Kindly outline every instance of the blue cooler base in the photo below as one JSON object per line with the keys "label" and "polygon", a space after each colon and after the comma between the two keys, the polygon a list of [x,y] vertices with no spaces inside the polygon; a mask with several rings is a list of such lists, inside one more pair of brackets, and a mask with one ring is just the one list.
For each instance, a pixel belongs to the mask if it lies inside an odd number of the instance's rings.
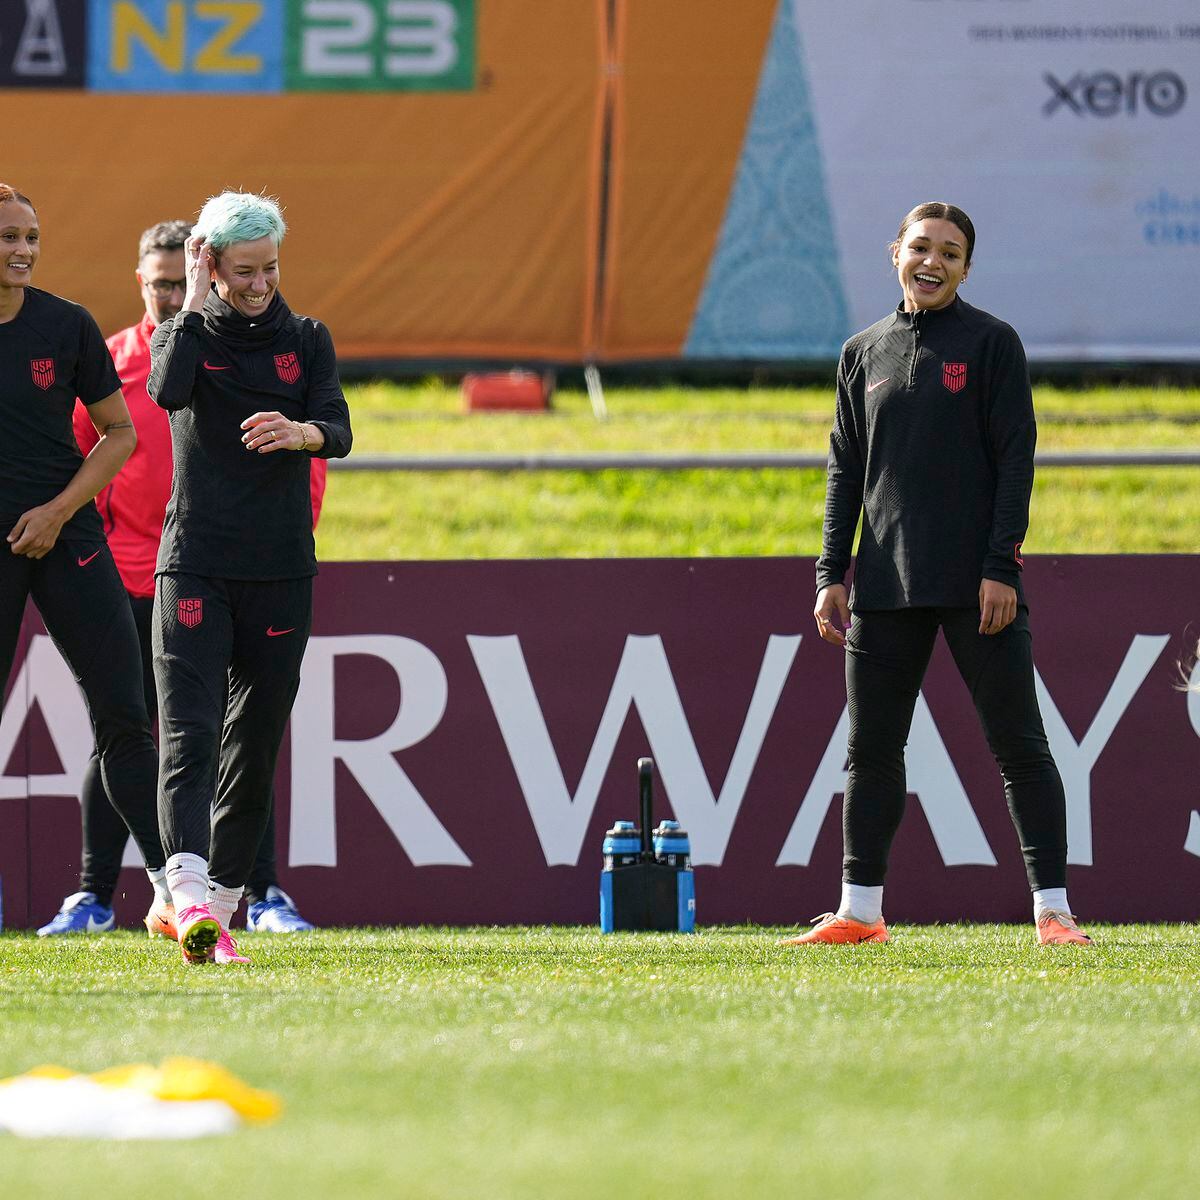
{"label": "blue cooler base", "polygon": [[602,932],[649,930],[677,932],[693,932],[695,919],[694,877],[691,872],[654,863],[640,863],[601,873],[600,900],[600,923]]}

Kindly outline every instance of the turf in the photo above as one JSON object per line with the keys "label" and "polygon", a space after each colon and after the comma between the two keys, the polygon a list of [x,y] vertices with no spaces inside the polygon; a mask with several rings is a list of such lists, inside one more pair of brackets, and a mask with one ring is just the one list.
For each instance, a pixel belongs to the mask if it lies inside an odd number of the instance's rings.
{"label": "turf", "polygon": [[440,1197],[805,1196],[828,1198],[1054,1196],[1055,1200],[1192,1196],[1200,1164],[1193,1119],[1200,1080],[1200,943],[1192,926],[1106,927],[1094,949],[1037,948],[1030,927],[898,927],[888,947],[780,950],[773,929],[706,929],[694,936],[602,935],[592,929],[372,930],[244,939],[256,962],[251,969],[184,968],[166,946],[127,934],[44,944],[25,934],[0,936],[0,1078],[51,1060],[83,1071],[182,1052],[217,1059],[253,1084],[278,1091],[287,1107],[279,1123],[200,1145],[45,1143],[0,1138],[4,1195],[25,1198],[88,1194],[279,1197]]}
{"label": "turf", "polygon": [[[816,555],[820,548],[825,482],[823,470],[759,470],[334,473],[318,535],[318,556],[328,561],[468,558]],[[778,451],[825,453],[833,396],[830,388],[660,389],[613,388],[608,394],[608,419],[598,422],[582,392],[561,391],[551,412],[540,414],[464,414],[457,390],[435,381],[423,384],[370,384],[349,389],[358,453],[560,453]],[[1137,468],[1044,468],[1038,472],[1027,553],[1194,553],[1200,518],[1200,468]],[[1044,450],[1182,449],[1196,446],[1200,391],[1180,388],[1111,388],[1076,391],[1040,386],[1034,394],[1041,420],[1039,447]]]}

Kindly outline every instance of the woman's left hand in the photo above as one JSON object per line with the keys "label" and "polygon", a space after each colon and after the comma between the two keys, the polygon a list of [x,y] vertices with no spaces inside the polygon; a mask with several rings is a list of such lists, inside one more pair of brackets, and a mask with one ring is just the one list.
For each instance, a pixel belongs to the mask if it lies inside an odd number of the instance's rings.
{"label": "woman's left hand", "polygon": [[266,454],[278,450],[300,450],[306,443],[305,433],[300,424],[288,419],[278,412],[257,412],[242,422],[241,427],[244,431],[242,440],[248,450]]}
{"label": "woman's left hand", "polygon": [[28,510],[20,516],[7,536],[7,540],[13,553],[35,559],[43,558],[55,545],[66,519],[51,503]]}
{"label": "woman's left hand", "polygon": [[991,579],[983,579],[979,591],[979,601],[981,617],[979,634],[992,635],[999,633],[1015,619],[1017,612],[1017,593],[1015,589],[1007,585]]}

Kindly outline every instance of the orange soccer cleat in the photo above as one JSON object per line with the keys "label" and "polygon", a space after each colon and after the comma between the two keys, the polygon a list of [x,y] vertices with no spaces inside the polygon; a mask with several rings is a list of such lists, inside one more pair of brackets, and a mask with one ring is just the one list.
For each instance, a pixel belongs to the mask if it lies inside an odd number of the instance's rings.
{"label": "orange soccer cleat", "polygon": [[832,913],[827,913],[813,919],[814,929],[795,937],[781,940],[779,944],[783,946],[825,944],[857,944],[866,942],[883,943],[891,940],[882,916],[874,924],[865,924],[848,917],[842,917]]}
{"label": "orange soccer cleat", "polygon": [[1046,945],[1075,944],[1089,946],[1093,944],[1092,939],[1080,930],[1072,913],[1047,908],[1037,920],[1037,933],[1039,944]]}
{"label": "orange soccer cleat", "polygon": [[162,901],[156,898],[143,920],[150,938],[159,937],[176,940],[177,936],[175,920],[175,910],[173,905]]}

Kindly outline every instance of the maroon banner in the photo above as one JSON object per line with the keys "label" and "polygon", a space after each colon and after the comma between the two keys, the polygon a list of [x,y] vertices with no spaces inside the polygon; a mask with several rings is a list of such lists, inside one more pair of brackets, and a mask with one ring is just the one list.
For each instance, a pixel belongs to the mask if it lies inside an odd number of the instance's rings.
{"label": "maroon banner", "polygon": [[[597,920],[601,840],[614,819],[637,819],[636,760],[648,753],[659,769],[656,817],[675,816],[692,835],[699,922],[797,923],[837,905],[846,730],[842,651],[818,639],[811,622],[813,563],[804,559],[655,560],[332,564],[317,579],[314,627],[277,781],[281,882],[316,923],[587,923]],[[1026,574],[1043,717],[1067,789],[1072,903],[1085,920],[1194,920],[1200,881],[1200,696],[1182,689],[1179,666],[1200,630],[1200,556],[1074,557],[1028,559]],[[910,805],[893,850],[885,910],[893,921],[1023,920],[1031,904],[999,777],[963,683],[939,640],[907,747]],[[68,670],[30,615],[0,723],[0,877],[8,926],[39,925],[77,885],[79,842],[78,786],[90,746],[86,715]],[[124,871],[117,912],[131,924],[149,903],[144,874]]]}

